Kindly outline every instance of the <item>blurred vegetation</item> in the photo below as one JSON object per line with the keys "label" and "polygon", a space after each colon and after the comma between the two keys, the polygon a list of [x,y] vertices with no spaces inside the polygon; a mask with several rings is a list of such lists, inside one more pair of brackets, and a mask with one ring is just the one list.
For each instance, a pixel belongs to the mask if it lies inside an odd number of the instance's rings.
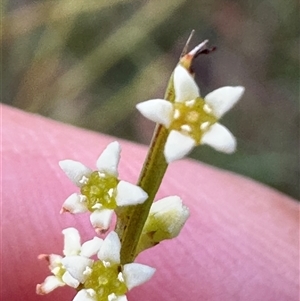
{"label": "blurred vegetation", "polygon": [[216,88],[227,85],[242,85],[246,87],[246,93],[241,102],[221,121],[238,137],[238,152],[231,156],[218,153],[207,147],[196,148],[191,156],[204,162],[240,173],[272,186],[294,197],[299,198],[299,18],[298,1],[269,0],[235,1],[208,0],[198,1],[177,0],[167,1],[84,0],[22,1],[11,0],[2,2],[2,102],[32,112],[38,113],[61,121],[143,143],[149,143],[153,126],[142,118],[135,110],[135,104],[146,99],[162,97],[170,74],[176,64],[182,48],[191,30],[196,30],[191,47],[208,38],[211,44],[217,46],[217,51],[209,55],[199,57],[195,65],[197,73],[196,79],[203,95]]}

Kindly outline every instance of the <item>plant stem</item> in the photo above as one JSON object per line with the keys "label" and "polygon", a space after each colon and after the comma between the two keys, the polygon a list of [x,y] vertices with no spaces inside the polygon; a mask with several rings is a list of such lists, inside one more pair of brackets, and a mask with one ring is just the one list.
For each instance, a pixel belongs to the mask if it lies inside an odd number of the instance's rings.
{"label": "plant stem", "polygon": [[[163,126],[158,124],[155,129],[148,153],[139,178],[137,185],[141,187],[148,195],[148,199],[143,204],[132,206],[118,208],[116,212],[118,217],[115,231],[118,233],[121,241],[121,264],[132,263],[137,255],[137,248],[143,228],[149,213],[150,209],[168,166],[164,154],[164,149],[168,134],[168,130]],[[192,31],[181,54],[180,62],[184,64],[187,69],[189,70],[193,56],[186,56],[187,48],[194,31]],[[172,74],[169,81],[164,98],[170,102],[174,102],[175,96],[173,82],[173,74]]]}
{"label": "plant stem", "polygon": [[[148,195],[148,199],[142,204],[134,206],[130,206],[123,208],[119,208],[117,212],[118,218],[116,229],[122,243],[121,254],[121,264],[131,263],[137,255],[136,250],[143,228],[149,213],[150,209],[168,166],[164,156],[164,148],[168,135],[168,130],[163,126],[158,124],[155,129],[148,153],[142,170],[137,185],[140,186]],[[174,101],[173,81],[173,77],[171,76],[164,98],[170,101]]]}

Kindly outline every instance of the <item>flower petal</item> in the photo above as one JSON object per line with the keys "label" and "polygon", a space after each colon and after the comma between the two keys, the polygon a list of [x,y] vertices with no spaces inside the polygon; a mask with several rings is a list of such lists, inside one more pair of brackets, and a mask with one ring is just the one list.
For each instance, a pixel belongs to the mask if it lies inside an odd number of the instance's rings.
{"label": "flower petal", "polygon": [[51,271],[56,268],[61,266],[61,261],[63,257],[59,255],[55,254],[51,254],[47,255],[46,254],[42,254],[37,257],[40,259],[44,259],[48,261],[49,265],[49,267],[50,271]]}
{"label": "flower petal", "polygon": [[123,274],[127,288],[129,290],[144,283],[150,279],[153,275],[155,271],[155,269],[146,265],[141,264],[137,263],[129,263],[131,264],[126,264],[124,265]]}
{"label": "flower petal", "polygon": [[98,237],[94,237],[93,239],[86,242],[81,246],[81,249],[80,256],[88,257],[88,258],[96,254],[97,254],[101,247],[103,243],[103,239],[102,239]]}
{"label": "flower petal", "polygon": [[113,141],[115,142],[110,143],[101,154],[98,159],[96,163],[97,169],[102,172],[104,172],[108,174],[113,176],[118,177],[118,166],[120,158],[121,149],[120,145],[117,141]]}
{"label": "flower petal", "polygon": [[49,293],[55,289],[57,288],[65,285],[65,283],[60,280],[55,276],[49,276],[48,275],[42,284],[38,284],[36,287],[36,293],[40,295],[48,294]]}
{"label": "flower petal", "polygon": [[153,99],[151,100],[145,101],[140,103],[136,105],[136,107],[142,115],[150,120],[163,125],[168,128],[172,120],[173,104],[168,101],[161,99]]}
{"label": "flower petal", "polygon": [[117,296],[113,293],[109,295],[108,296],[107,300],[110,301],[128,301],[127,297],[125,295],[119,296]]}
{"label": "flower petal", "polygon": [[64,236],[64,247],[63,254],[66,256],[78,255],[81,249],[81,241],[79,233],[76,228],[71,227],[63,230],[62,232]]}
{"label": "flower petal", "polygon": [[114,211],[110,209],[101,209],[99,210],[95,210],[95,211],[91,213],[90,218],[91,223],[93,227],[97,229],[99,231],[104,231],[108,229],[110,225],[112,217]]}
{"label": "flower petal", "polygon": [[205,48],[206,44],[210,41],[206,40],[202,42],[195,47],[190,51],[189,51],[188,55],[193,57],[198,53],[200,52],[198,51],[202,52],[200,51],[206,48],[206,46]]}
{"label": "flower petal", "polygon": [[72,182],[79,187],[81,187],[84,183],[84,179],[89,176],[92,172],[91,169],[90,169],[80,162],[72,160],[63,160],[58,163],[61,168]]}
{"label": "flower petal", "polygon": [[140,204],[144,202],[148,197],[148,194],[141,188],[140,187],[125,181],[120,181],[117,186],[116,202],[118,206],[124,206]]}
{"label": "flower petal", "polygon": [[165,146],[164,153],[167,163],[170,163],[174,161],[182,158],[188,154],[193,148],[196,144],[195,140],[190,137],[186,135],[184,135],[177,131],[173,130],[169,133]]}
{"label": "flower petal", "polygon": [[178,64],[174,71],[174,82],[175,98],[175,102],[183,102],[194,99],[200,96],[199,88],[191,75],[183,66],[179,65]]}
{"label": "flower petal", "polygon": [[91,267],[93,263],[93,260],[85,257],[79,256],[68,256],[62,259],[62,263],[65,268],[70,274],[73,277],[80,282],[83,283],[86,279],[89,273]]}
{"label": "flower petal", "polygon": [[96,293],[93,289],[83,289],[79,291],[74,298],[73,301],[95,301],[97,300]]}
{"label": "flower petal", "polygon": [[63,282],[67,284],[67,285],[71,287],[76,288],[79,286],[80,282],[76,279],[72,277],[68,271],[67,271],[63,274],[62,278]]}
{"label": "flower petal", "polygon": [[82,213],[83,213],[89,210],[88,209],[86,206],[86,201],[85,203],[86,198],[85,196],[75,193],[74,193],[68,197],[63,204],[61,211],[61,213],[65,212],[69,212],[73,214]]}
{"label": "flower petal", "polygon": [[218,118],[220,118],[229,110],[233,107],[242,96],[244,92],[244,87],[240,86],[233,87],[227,86],[226,87],[222,87],[213,91],[206,96],[205,98],[205,102],[210,106],[212,110],[214,115]]}
{"label": "flower petal", "polygon": [[232,153],[235,151],[236,147],[236,139],[228,129],[222,125],[218,123],[214,123],[209,129],[203,136],[201,142],[202,144],[206,144],[209,145],[218,151],[220,151],[226,153]]}
{"label": "flower petal", "polygon": [[121,245],[120,240],[116,232],[112,231],[108,235],[105,239],[98,253],[98,258],[103,261],[112,263],[113,264],[119,264],[120,262],[120,253]]}

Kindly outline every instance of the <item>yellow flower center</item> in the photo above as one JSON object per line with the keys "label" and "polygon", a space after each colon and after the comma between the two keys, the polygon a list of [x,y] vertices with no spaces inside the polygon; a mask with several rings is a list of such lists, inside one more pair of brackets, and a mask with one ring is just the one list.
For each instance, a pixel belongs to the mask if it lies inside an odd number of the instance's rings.
{"label": "yellow flower center", "polygon": [[205,103],[204,99],[199,98],[181,103],[177,102],[174,103],[174,107],[173,120],[170,125],[169,129],[178,131],[191,137],[195,140],[197,144],[200,144],[203,135],[209,128],[213,123],[217,122],[217,118],[213,115],[210,107]]}
{"label": "yellow flower center", "polygon": [[93,289],[96,293],[97,301],[107,301],[109,295],[114,293],[117,296],[122,296],[127,292],[127,288],[124,282],[123,276],[121,272],[121,267],[118,265],[105,265],[102,261],[98,261],[93,264],[91,273],[85,282],[83,286],[87,289]]}
{"label": "yellow flower center", "polygon": [[90,211],[94,211],[103,207],[109,209],[115,209],[117,205],[115,200],[116,192],[116,188],[119,182],[117,178],[98,171],[94,171],[89,177],[86,184],[81,187],[81,194],[87,197],[87,206]]}

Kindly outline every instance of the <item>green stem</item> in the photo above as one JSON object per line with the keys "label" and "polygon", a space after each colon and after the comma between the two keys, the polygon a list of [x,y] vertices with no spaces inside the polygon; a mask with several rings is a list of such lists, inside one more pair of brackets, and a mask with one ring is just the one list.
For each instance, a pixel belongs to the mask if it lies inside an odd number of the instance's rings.
{"label": "green stem", "polygon": [[[147,192],[148,198],[143,204],[121,208],[117,212],[118,218],[116,227],[116,231],[120,238],[122,244],[121,253],[121,264],[132,263],[137,255],[136,252],[137,246],[145,223],[149,213],[150,209],[168,166],[164,156],[164,148],[168,135],[168,131],[163,125],[157,125],[155,129],[149,150],[137,185]],[[174,101],[173,80],[172,75],[171,77],[166,91],[165,100]]]}

